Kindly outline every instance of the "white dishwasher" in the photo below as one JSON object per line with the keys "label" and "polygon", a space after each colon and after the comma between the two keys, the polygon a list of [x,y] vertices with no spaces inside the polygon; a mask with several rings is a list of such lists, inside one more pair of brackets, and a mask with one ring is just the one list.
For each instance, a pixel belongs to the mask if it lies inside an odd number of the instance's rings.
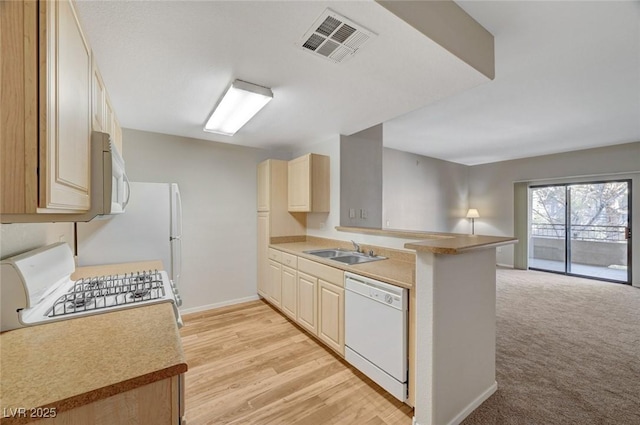
{"label": "white dishwasher", "polygon": [[346,360],[402,402],[407,399],[408,362],[407,357],[408,333],[407,329],[408,319],[408,290],[399,287],[347,272],[345,272],[345,354]]}

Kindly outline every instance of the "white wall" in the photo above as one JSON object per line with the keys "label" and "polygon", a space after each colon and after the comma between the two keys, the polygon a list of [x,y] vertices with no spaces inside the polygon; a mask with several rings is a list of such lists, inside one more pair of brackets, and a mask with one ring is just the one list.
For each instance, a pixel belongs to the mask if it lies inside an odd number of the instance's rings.
{"label": "white wall", "polygon": [[[632,178],[633,197],[632,202],[632,228],[640,229],[640,142],[627,144],[528,158],[474,166],[469,169],[469,205],[479,210],[481,218],[476,219],[476,233],[491,235],[513,235],[514,231],[513,203],[514,182],[520,181],[533,182],[590,181],[611,178]],[[636,236],[632,242],[634,285],[640,286],[640,238]],[[513,265],[513,247],[503,247],[498,254],[498,264]]]}
{"label": "white wall", "polygon": [[465,217],[468,206],[468,166],[387,148],[383,150],[383,228],[463,233],[471,233],[470,223]]}
{"label": "white wall", "polygon": [[290,159],[289,154],[175,136],[125,129],[123,135],[126,170],[131,181],[162,182],[175,182],[179,184],[183,201],[183,271],[180,292],[184,301],[183,310],[192,310],[207,306],[218,306],[255,296],[257,292],[256,280],[257,248],[256,165],[265,158]]}
{"label": "white wall", "polygon": [[4,259],[33,249],[60,241],[67,242],[73,251],[73,223],[21,223],[17,224],[0,224],[0,258]]}

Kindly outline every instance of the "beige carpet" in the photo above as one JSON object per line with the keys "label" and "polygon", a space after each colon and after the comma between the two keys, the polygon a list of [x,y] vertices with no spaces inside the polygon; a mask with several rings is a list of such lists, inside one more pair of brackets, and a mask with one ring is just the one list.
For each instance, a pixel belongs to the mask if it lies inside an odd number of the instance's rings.
{"label": "beige carpet", "polygon": [[585,425],[598,424],[624,425],[640,424],[640,289],[627,286],[540,272],[499,269],[497,275],[497,371],[498,391],[464,421],[463,425],[513,424],[532,425],[575,424]]}

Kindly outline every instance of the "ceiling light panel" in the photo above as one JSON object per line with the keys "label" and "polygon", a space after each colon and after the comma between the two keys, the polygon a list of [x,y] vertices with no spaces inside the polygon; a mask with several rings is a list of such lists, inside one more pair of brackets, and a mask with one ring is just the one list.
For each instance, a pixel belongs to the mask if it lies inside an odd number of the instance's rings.
{"label": "ceiling light panel", "polygon": [[330,9],[326,9],[323,13],[314,23],[302,38],[299,44],[302,49],[310,53],[336,63],[342,62],[356,54],[367,42],[377,35],[373,32],[355,23],[349,19],[343,16],[338,14]]}
{"label": "ceiling light panel", "polygon": [[204,131],[230,136],[232,136],[266,105],[273,97],[271,89],[239,80],[235,80],[229,87],[214,109],[205,126]]}

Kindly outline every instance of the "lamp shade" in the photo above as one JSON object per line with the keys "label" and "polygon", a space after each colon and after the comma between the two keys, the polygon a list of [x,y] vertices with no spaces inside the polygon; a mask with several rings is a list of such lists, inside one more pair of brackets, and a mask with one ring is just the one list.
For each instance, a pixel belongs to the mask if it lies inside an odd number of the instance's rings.
{"label": "lamp shade", "polygon": [[479,218],[480,216],[478,210],[474,208],[470,208],[467,213],[466,218]]}
{"label": "lamp shade", "polygon": [[209,118],[204,128],[205,131],[231,136],[233,135],[268,103],[273,97],[272,91],[268,88],[260,86],[236,79],[229,87]]}

